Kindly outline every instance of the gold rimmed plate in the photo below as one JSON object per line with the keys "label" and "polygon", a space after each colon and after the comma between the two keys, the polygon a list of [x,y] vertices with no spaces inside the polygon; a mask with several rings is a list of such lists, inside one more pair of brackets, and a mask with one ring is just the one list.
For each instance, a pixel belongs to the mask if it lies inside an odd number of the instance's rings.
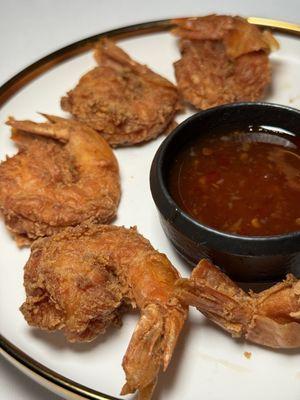
{"label": "gold rimmed plate", "polygon": [[[26,374],[65,398],[76,399],[117,399],[124,380],[121,361],[139,315],[133,314],[125,315],[122,329],[111,329],[90,344],[68,344],[60,333],[47,333],[28,327],[18,309],[24,299],[23,278],[23,267],[29,255],[29,249],[18,249],[1,221],[0,230],[0,287],[1,353]],[[299,351],[274,351],[231,339],[228,335],[213,326],[196,312],[192,311],[168,371],[160,376],[156,397],[166,400],[193,399],[204,396],[207,400],[230,398],[234,400],[255,398],[256,400],[265,398],[280,399],[284,397],[294,400],[298,399],[300,387]],[[179,58],[176,39],[167,32],[172,27],[171,20],[162,20],[122,28],[96,35],[65,47],[36,62],[15,76],[0,88],[0,156],[3,160],[6,154],[12,155],[17,151],[9,138],[9,128],[3,124],[10,114],[18,118],[40,119],[36,111],[64,115],[59,106],[60,98],[75,85],[80,76],[95,66],[91,50],[96,40],[103,36],[108,36],[118,40],[122,48],[138,61],[148,65],[154,70],[173,81],[174,77],[172,63]],[[115,150],[120,165],[123,195],[115,224],[128,226],[137,225],[140,232],[146,236],[156,248],[167,255],[184,276],[191,271],[176,254],[163,234],[150,193],[148,182],[149,169],[154,154],[163,139],[162,137],[142,146]],[[249,22],[276,30],[281,49],[271,56],[273,67],[273,84],[265,100],[300,107],[300,26],[284,22],[258,18],[249,18]],[[191,109],[177,117],[179,122],[191,114]],[[245,351],[253,353],[251,359],[243,357]]]}

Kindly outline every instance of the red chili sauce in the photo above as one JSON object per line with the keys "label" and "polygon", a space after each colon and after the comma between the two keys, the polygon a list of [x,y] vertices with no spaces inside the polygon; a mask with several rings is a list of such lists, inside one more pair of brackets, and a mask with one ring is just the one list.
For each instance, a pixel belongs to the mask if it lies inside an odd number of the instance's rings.
{"label": "red chili sauce", "polygon": [[197,220],[206,225],[221,231],[252,236],[264,236],[281,234],[300,230],[300,138],[293,135],[270,131],[260,128],[249,127],[242,132],[235,132],[228,134],[213,134],[202,136],[190,143],[179,152],[170,170],[169,181],[169,190],[171,195],[180,208]]}

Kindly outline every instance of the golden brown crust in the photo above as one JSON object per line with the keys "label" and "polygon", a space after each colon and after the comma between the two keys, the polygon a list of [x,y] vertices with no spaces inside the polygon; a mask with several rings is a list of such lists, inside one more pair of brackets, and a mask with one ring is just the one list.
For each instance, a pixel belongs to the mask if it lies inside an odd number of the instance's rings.
{"label": "golden brown crust", "polygon": [[185,99],[197,108],[204,109],[226,103],[238,101],[255,101],[263,96],[270,82],[271,76],[268,54],[277,43],[271,34],[262,32],[255,26],[250,24],[244,19],[237,17],[210,15],[210,16],[191,19],[175,20],[178,26],[174,30],[175,35],[180,37],[180,47],[182,58],[174,64],[176,78],[179,90]]}
{"label": "golden brown crust", "polygon": [[[27,271],[31,270],[32,261],[41,268],[44,274],[45,270],[54,275],[63,273],[66,268],[66,278],[70,272],[70,265],[75,266],[77,271],[83,272],[85,268],[92,268],[93,262],[99,259],[105,268],[109,268],[118,275],[118,282],[127,287],[127,296],[140,308],[145,308],[150,302],[167,304],[173,292],[173,286],[179,277],[178,273],[169,261],[166,256],[154,250],[149,241],[138,234],[135,228],[128,229],[121,227],[89,224],[67,228],[53,236],[35,241],[31,247],[32,255],[25,269],[25,286],[32,283],[32,277],[28,277]],[[40,253],[42,249],[42,258],[35,262],[35,256],[36,252]],[[50,298],[56,297],[52,292]]]}
{"label": "golden brown crust", "polygon": [[70,112],[74,117],[95,129],[113,146],[125,146],[147,141],[156,137],[164,131],[173,119],[180,106],[176,87],[166,79],[155,73],[145,66],[134,61],[111,41],[103,38],[97,45],[95,51],[95,57],[99,66],[90,71],[81,78],[77,86],[61,99],[61,104],[63,109]]}
{"label": "golden brown crust", "polygon": [[97,132],[75,121],[69,121],[52,116],[52,122],[36,124],[30,121],[16,121],[10,118],[9,123],[13,128],[13,139],[20,149],[18,154],[0,164],[0,208],[4,216],[7,227],[16,235],[17,241],[21,245],[40,236],[47,236],[57,232],[69,225],[76,225],[84,222],[95,221],[105,223],[111,221],[115,215],[120,196],[120,188],[118,166],[117,162],[109,146]]}
{"label": "golden brown crust", "polygon": [[30,325],[37,326],[42,329],[51,330],[63,329],[65,334],[69,341],[89,341],[94,339],[99,333],[103,333],[112,322],[118,323],[123,293],[117,277],[107,267],[107,261],[104,256],[84,252],[84,245],[80,238],[80,232],[84,234],[83,229],[73,228],[65,231],[52,237],[40,239],[34,242],[31,249],[31,256],[25,267],[24,282],[27,297],[26,302],[22,305],[21,310],[25,318]]}
{"label": "golden brown crust", "polygon": [[30,258],[25,267],[24,285],[27,297],[21,308],[22,313],[29,324],[47,330],[62,330],[69,341],[89,341],[104,331],[112,323],[119,323],[123,305],[130,305],[141,310],[141,318],[134,332],[123,361],[127,381],[122,392],[129,393],[139,390],[142,399],[148,399],[154,388],[160,367],[166,368],[169,362],[187,314],[187,309],[174,296],[174,287],[179,275],[165,255],[155,251],[149,242],[139,234],[135,228],[128,229],[121,227],[89,224],[75,227],[70,227],[53,236],[35,241],[32,246]]}

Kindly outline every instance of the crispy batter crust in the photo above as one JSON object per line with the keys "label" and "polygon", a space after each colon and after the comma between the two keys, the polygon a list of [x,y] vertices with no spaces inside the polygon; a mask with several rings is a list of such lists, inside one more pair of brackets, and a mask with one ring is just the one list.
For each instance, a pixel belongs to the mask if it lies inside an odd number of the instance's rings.
{"label": "crispy batter crust", "polygon": [[204,109],[226,103],[238,101],[254,101],[260,99],[264,94],[271,80],[271,73],[268,55],[270,49],[276,47],[277,43],[270,33],[262,32],[255,26],[250,24],[244,19],[237,17],[211,15],[206,17],[183,20],[173,20],[177,25],[173,32],[181,38],[179,43],[182,58],[174,64],[178,87],[183,97],[197,108]]}
{"label": "crispy batter crust", "polygon": [[47,330],[62,330],[69,341],[89,341],[105,331],[111,323],[120,323],[121,305],[129,305],[140,309],[141,317],[134,332],[123,361],[127,381],[122,390],[123,395],[139,389],[141,399],[149,399],[154,388],[159,370],[163,366],[166,370],[188,311],[174,296],[174,287],[179,275],[166,256],[154,250],[150,243],[137,232],[135,228],[127,229],[122,227],[99,225],[83,225],[67,229],[53,236],[35,241],[32,246],[31,255],[25,267],[24,283],[27,297],[20,309],[29,324]]}
{"label": "crispy batter crust", "polygon": [[77,119],[95,129],[113,146],[121,146],[130,145],[150,140],[164,132],[173,120],[175,114],[180,107],[176,87],[167,80],[144,66],[134,61],[111,41],[103,38],[97,45],[95,51],[95,57],[99,66],[90,71],[82,77],[76,87],[67,94],[61,101],[62,108],[70,113]]}
{"label": "crispy batter crust", "polygon": [[[74,228],[68,228],[53,236],[35,241],[32,246],[30,259],[26,265],[24,282],[27,295],[27,300],[22,307],[22,311],[29,323],[46,329],[47,325],[43,323],[40,325],[39,321],[44,321],[40,312],[40,301],[33,300],[36,293],[46,296],[46,302],[56,304],[56,309],[63,309],[65,332],[70,337],[72,330],[72,325],[68,325],[68,313],[71,317],[71,324],[74,322],[74,314],[84,317],[91,301],[91,308],[94,302],[89,298],[85,301],[82,296],[89,287],[88,282],[88,276],[94,274],[90,271],[97,272],[100,286],[107,287],[108,300],[103,297],[104,301],[110,301],[108,294],[110,290],[113,296],[117,293],[118,305],[123,301],[123,296],[132,306],[146,307],[148,303],[157,302],[167,303],[173,292],[173,285],[179,277],[178,273],[165,256],[154,250],[149,241],[138,234],[135,228],[128,229],[121,227],[101,225],[82,225]],[[62,327],[50,323],[48,329],[57,329]],[[28,306],[31,310],[35,303],[35,312],[27,314]],[[78,298],[79,304],[75,303],[78,291],[82,294]],[[92,318],[99,316],[94,314]],[[154,284],[158,280],[159,284]],[[78,340],[82,340],[79,335]]]}
{"label": "crispy batter crust", "polygon": [[97,132],[75,121],[69,121],[55,117],[51,117],[53,122],[38,124],[28,121],[20,121],[10,120],[9,124],[14,128],[12,137],[19,147],[19,153],[0,164],[0,208],[4,216],[6,225],[14,234],[19,245],[28,244],[31,240],[41,236],[48,236],[70,225],[77,225],[82,222],[95,221],[105,223],[111,221],[116,212],[120,196],[120,188],[118,166],[117,162],[110,148]]}

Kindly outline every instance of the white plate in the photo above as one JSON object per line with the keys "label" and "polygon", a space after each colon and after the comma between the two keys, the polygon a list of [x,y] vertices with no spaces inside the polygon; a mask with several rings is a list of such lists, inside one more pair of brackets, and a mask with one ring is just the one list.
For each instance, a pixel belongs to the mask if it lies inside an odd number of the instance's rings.
{"label": "white plate", "polygon": [[[208,321],[197,312],[192,309],[168,371],[160,376],[154,398],[178,400],[184,399],[193,400],[199,397],[209,400],[226,399],[237,400],[246,399],[298,400],[300,391],[300,374],[299,351],[274,351],[233,339]],[[59,374],[75,382],[70,391],[61,391],[58,386],[51,388],[60,392],[66,398],[74,398],[71,392],[78,383],[96,391],[117,397],[124,381],[124,375],[121,362],[138,317],[136,314],[125,315],[121,329],[112,329],[89,344],[68,344],[61,333],[48,333],[31,328],[27,325],[18,309],[24,300],[23,277],[23,267],[30,254],[29,249],[18,249],[1,220],[0,231],[0,318],[2,335],[30,357]],[[128,227],[136,225],[141,233],[160,251],[165,253],[184,276],[188,276],[191,270],[176,253],[167,240],[159,223],[158,215],[151,197],[149,186],[149,171],[152,159],[164,136],[141,146],[117,149],[115,153],[120,165],[122,185],[122,197],[116,224]],[[65,115],[60,108],[60,98],[78,82],[79,77],[95,65],[91,51],[64,62],[48,71],[16,93],[0,110],[0,158],[14,154],[17,150],[9,138],[10,130],[4,123],[10,114],[19,119],[40,119],[36,111],[60,115]],[[275,34],[282,48],[271,56],[273,71],[273,85],[266,100],[300,108],[300,42],[297,38],[281,34]],[[167,32],[162,32],[119,41],[122,48],[138,61],[143,63],[174,82],[173,62],[179,58],[176,39]],[[23,370],[36,380],[39,376],[23,366]],[[187,112],[177,117],[178,123],[191,114]],[[87,398],[102,398],[87,392],[83,392]],[[253,353],[249,360],[244,355],[245,351]]]}

